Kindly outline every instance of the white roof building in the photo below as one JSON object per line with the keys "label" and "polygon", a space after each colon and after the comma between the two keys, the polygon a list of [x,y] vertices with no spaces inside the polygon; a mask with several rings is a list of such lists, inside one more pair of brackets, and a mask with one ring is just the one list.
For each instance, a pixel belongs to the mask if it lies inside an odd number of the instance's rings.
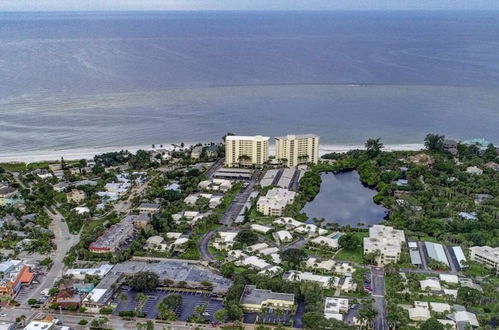
{"label": "white roof building", "polygon": [[426,290],[428,288],[432,291],[441,291],[441,287],[440,283],[438,279],[431,279],[431,278],[429,279],[421,280],[420,282],[420,286],[422,290]]}
{"label": "white roof building", "polygon": [[461,322],[468,323],[472,326],[475,327],[479,327],[479,323],[475,314],[465,311],[458,311],[454,313],[455,322],[456,321],[457,323]]}
{"label": "white roof building", "polygon": [[305,272],[297,271],[292,270],[292,271],[287,272],[283,275],[283,279],[294,282],[300,282],[302,281],[319,283],[322,287],[326,288],[331,287],[337,287],[339,282],[339,278],[331,276],[326,276],[313,274],[309,272]]}
{"label": "white roof building", "polygon": [[277,244],[283,244],[289,242],[293,240],[293,236],[292,235],[289,231],[285,230],[283,230],[275,232],[272,234]]}
{"label": "white roof building", "polygon": [[466,168],[466,173],[473,175],[482,175],[484,171],[476,166],[471,166]]}
{"label": "white roof building", "polygon": [[65,275],[71,275],[76,279],[84,279],[86,275],[88,275],[95,276],[99,278],[103,278],[113,267],[113,265],[109,264],[103,264],[103,265],[93,268],[68,269],[65,273]]}
{"label": "white roof building", "polygon": [[261,270],[265,269],[271,266],[270,264],[269,264],[264,260],[256,256],[250,256],[245,258],[239,263],[243,266],[247,266]]}
{"label": "white roof building", "polygon": [[238,231],[219,231],[216,235],[216,237],[213,242],[213,247],[219,250],[225,250],[229,249],[234,245],[234,241],[238,233]]}
{"label": "white roof building", "polygon": [[259,243],[246,247],[246,251],[250,253],[252,252],[256,252],[263,249],[267,248],[270,246],[266,243]]}
{"label": "white roof building", "polygon": [[451,284],[458,284],[459,282],[457,275],[447,274],[439,274],[439,277],[440,281]]}
{"label": "white roof building", "polygon": [[496,270],[496,275],[499,275],[499,247],[494,248],[487,246],[475,246],[470,248],[470,259],[483,265],[488,268]]}
{"label": "white roof building", "polygon": [[329,319],[332,318],[337,318],[334,316],[330,314],[343,314],[348,312],[349,306],[349,300],[345,298],[327,297],[326,296],[324,303],[324,316]]}
{"label": "white roof building", "polygon": [[283,218],[278,218],[272,222],[278,226],[284,226],[288,229],[292,229],[305,225],[305,223],[298,221],[290,217],[281,217]]}
{"label": "white roof building", "polygon": [[250,227],[253,231],[265,234],[273,230],[273,228],[271,227],[258,224],[251,224]]}
{"label": "white roof building", "polygon": [[403,231],[394,229],[393,227],[381,225],[374,225],[369,228],[369,237],[364,237],[364,254],[373,253],[378,252],[377,262],[382,265],[390,263],[396,263],[400,258],[402,244],[405,242],[405,236]]}
{"label": "white roof building", "polygon": [[257,202],[257,211],[265,215],[270,216],[281,216],[286,206],[293,203],[296,195],[296,192],[281,188],[273,188],[268,191],[266,195],[259,198]]}
{"label": "white roof building", "polygon": [[303,235],[307,234],[313,236],[323,235],[327,233],[327,230],[324,229],[317,226],[313,224],[304,224],[304,225],[297,228],[294,231],[300,234],[304,234]]}
{"label": "white roof building", "polygon": [[434,302],[430,302],[430,307],[433,312],[440,313],[449,312],[451,311],[451,307],[449,304],[445,303]]}
{"label": "white roof building", "polygon": [[[339,248],[338,239],[333,238],[328,236],[319,236],[310,240],[310,243],[312,243],[316,245],[321,245],[326,246],[332,249],[336,249]],[[296,228],[299,229],[301,228]]]}
{"label": "white roof building", "polygon": [[429,319],[431,317],[430,312],[428,309],[423,308],[419,307],[414,307],[416,308],[412,308],[408,309],[409,315],[410,320],[417,321],[425,321]]}
{"label": "white roof building", "polygon": [[258,251],[259,254],[264,255],[271,255],[279,252],[279,248],[275,247],[267,247],[269,248],[262,249]]}

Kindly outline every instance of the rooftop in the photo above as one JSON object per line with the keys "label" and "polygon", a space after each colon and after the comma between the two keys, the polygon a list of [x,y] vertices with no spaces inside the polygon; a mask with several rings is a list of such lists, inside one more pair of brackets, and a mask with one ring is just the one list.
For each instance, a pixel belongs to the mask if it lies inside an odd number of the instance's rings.
{"label": "rooftop", "polygon": [[270,290],[257,289],[255,285],[246,285],[244,289],[243,293],[241,297],[241,304],[251,304],[260,305],[266,301],[271,299],[274,300],[287,301],[293,303],[295,298],[294,294],[286,293],[277,293]]}

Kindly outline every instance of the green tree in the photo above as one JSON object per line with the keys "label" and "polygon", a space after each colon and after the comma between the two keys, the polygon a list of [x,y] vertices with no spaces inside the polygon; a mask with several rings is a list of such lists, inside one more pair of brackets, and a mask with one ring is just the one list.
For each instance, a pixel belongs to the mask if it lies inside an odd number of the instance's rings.
{"label": "green tree", "polygon": [[360,246],[362,242],[361,241],[360,237],[354,233],[346,233],[339,238],[338,243],[341,247],[346,249],[348,250],[352,250]]}
{"label": "green tree", "polygon": [[127,277],[126,281],[129,286],[133,289],[140,291],[151,290],[156,288],[159,284],[159,277],[156,273],[148,271],[139,272],[134,274]]}
{"label": "green tree", "polygon": [[445,135],[431,134],[432,133],[428,134],[427,134],[424,140],[424,144],[426,148],[430,151],[439,152],[443,151]]}
{"label": "green tree", "polygon": [[444,330],[445,328],[443,324],[439,322],[436,318],[432,317],[431,318],[423,322],[420,327],[421,330]]}
{"label": "green tree", "polygon": [[280,254],[281,258],[283,262],[287,262],[293,268],[295,268],[299,266],[302,261],[306,260],[308,256],[304,250],[300,249],[292,248],[282,251]]}
{"label": "green tree", "polygon": [[478,305],[481,299],[482,295],[477,289],[466,287],[459,287],[457,297],[459,302],[468,307],[471,306]]}
{"label": "green tree", "polygon": [[228,315],[228,314],[227,310],[222,308],[214,313],[214,315],[213,315],[215,319],[218,323],[222,323],[227,319]]}
{"label": "green tree", "polygon": [[249,230],[241,230],[237,235],[234,240],[241,243],[245,245],[251,245],[255,244],[258,240],[259,238],[257,234]]}
{"label": "green tree", "polygon": [[383,147],[383,143],[381,143],[381,139],[379,138],[375,138],[377,139],[368,139],[365,144],[366,151],[369,158],[373,158],[379,155],[380,154]]}
{"label": "green tree", "polygon": [[496,148],[493,144],[489,144],[486,149],[484,153],[483,158],[487,161],[496,161],[498,157],[498,154]]}

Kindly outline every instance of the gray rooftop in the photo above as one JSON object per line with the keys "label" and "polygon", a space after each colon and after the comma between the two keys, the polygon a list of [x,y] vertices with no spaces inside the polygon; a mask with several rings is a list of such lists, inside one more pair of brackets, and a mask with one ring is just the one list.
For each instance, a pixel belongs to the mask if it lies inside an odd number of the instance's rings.
{"label": "gray rooftop", "polygon": [[257,289],[255,285],[246,285],[243,293],[241,299],[241,303],[246,304],[260,304],[266,300],[270,299],[281,300],[292,302],[294,302],[294,294],[284,293],[277,293],[270,290]]}

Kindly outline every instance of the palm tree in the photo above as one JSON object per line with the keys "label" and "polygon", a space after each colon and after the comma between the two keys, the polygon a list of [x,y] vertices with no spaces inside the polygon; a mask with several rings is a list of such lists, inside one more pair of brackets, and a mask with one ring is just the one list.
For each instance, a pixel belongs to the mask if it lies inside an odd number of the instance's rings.
{"label": "palm tree", "polygon": [[377,139],[368,139],[365,144],[365,147],[367,151],[368,156],[371,158],[373,158],[377,156],[381,153],[381,149],[383,148],[383,143],[381,143],[380,138],[375,138]]}

